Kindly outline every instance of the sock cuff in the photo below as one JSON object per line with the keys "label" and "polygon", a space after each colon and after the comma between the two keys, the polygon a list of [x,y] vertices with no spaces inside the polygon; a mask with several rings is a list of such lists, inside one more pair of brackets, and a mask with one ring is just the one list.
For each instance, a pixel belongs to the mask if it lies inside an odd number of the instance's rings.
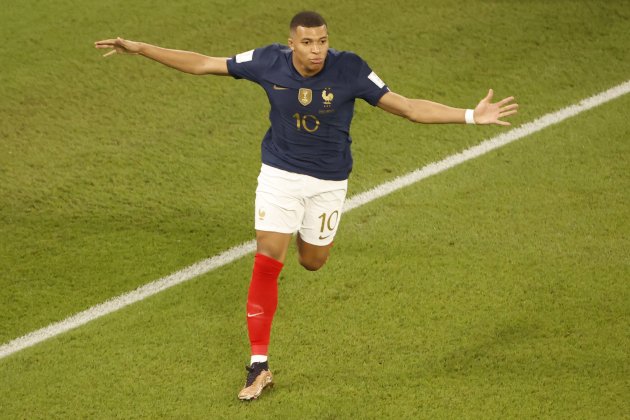
{"label": "sock cuff", "polygon": [[262,268],[263,268],[279,272],[283,269],[284,264],[279,261],[265,255],[258,253],[255,256],[255,264],[260,264]]}

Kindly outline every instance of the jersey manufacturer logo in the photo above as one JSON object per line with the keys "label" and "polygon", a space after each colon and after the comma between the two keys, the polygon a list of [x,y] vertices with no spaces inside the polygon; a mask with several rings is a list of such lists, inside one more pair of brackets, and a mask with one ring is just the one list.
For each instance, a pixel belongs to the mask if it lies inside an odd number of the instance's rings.
{"label": "jersey manufacturer logo", "polygon": [[323,103],[324,107],[326,108],[330,107],[333,99],[334,99],[334,95],[331,88],[325,88],[322,92],[322,98],[324,102]]}
{"label": "jersey manufacturer logo", "polygon": [[275,84],[273,86],[274,91],[275,90],[286,90],[289,88],[285,87],[279,86]]}
{"label": "jersey manufacturer logo", "polygon": [[300,103],[304,106],[308,106],[312,101],[312,90],[307,88],[300,88],[298,94],[298,99]]}

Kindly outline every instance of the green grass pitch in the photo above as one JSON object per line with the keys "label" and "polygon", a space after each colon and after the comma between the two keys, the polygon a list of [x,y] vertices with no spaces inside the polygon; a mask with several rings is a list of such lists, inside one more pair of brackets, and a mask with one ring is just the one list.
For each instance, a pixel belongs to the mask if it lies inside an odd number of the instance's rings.
{"label": "green grass pitch", "polygon": [[[244,380],[248,349],[244,311],[252,260],[248,257],[55,338],[0,360],[0,418],[628,418],[630,387],[630,204],[630,126],[627,119],[630,97],[625,96],[344,215],[330,261],[322,271],[312,274],[299,267],[292,249],[280,280],[280,302],[273,329],[270,361],[277,385],[254,403],[244,405],[235,398]],[[289,18],[303,8],[319,10],[330,24],[331,47],[358,52],[394,92],[470,108],[492,87],[498,97],[515,95],[522,109],[512,121],[515,127],[630,79],[630,1],[394,1],[255,2],[251,0],[95,2],[25,0],[4,5],[0,14],[0,324],[0,345],[253,238],[252,213],[261,138],[267,127],[267,102],[261,90],[251,83],[224,78],[187,76],[139,57],[101,57],[92,42],[117,36],[224,57],[272,42],[285,42]],[[350,177],[351,196],[506,131],[497,127],[414,125],[358,101],[352,128],[355,169]]]}

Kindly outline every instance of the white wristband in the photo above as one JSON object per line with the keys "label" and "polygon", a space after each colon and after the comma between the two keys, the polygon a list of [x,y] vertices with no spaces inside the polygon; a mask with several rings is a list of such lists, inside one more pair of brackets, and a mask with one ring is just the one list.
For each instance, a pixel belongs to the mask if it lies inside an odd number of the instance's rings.
{"label": "white wristband", "polygon": [[474,110],[472,109],[467,109],[465,112],[465,120],[466,124],[475,124],[474,115]]}

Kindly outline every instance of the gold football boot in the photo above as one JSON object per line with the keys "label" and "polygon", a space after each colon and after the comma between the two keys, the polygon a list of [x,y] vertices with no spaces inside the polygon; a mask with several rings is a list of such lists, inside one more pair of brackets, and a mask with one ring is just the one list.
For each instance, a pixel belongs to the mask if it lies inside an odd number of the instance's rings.
{"label": "gold football boot", "polygon": [[250,367],[246,367],[248,373],[246,383],[243,389],[239,392],[238,397],[241,400],[250,400],[258,398],[266,386],[272,386],[272,374],[268,367],[268,362],[262,362],[260,363],[253,363]]}

